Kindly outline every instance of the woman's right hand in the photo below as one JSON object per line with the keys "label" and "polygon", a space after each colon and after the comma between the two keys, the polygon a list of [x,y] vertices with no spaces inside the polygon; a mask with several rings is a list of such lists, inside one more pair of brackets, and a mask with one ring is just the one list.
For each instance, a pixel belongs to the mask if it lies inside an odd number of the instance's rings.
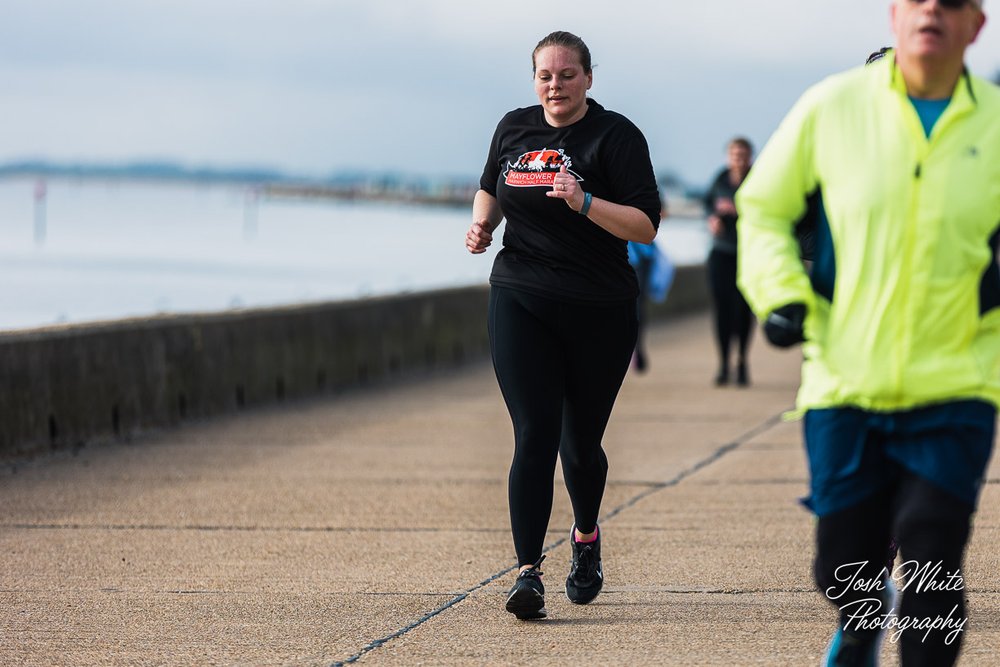
{"label": "woman's right hand", "polygon": [[721,219],[718,215],[710,215],[707,220],[708,222],[708,228],[711,235],[715,237],[721,237],[724,231],[724,226]]}
{"label": "woman's right hand", "polygon": [[491,244],[493,237],[487,222],[481,221],[477,221],[472,224],[466,236],[465,244],[470,253],[475,254],[482,254]]}

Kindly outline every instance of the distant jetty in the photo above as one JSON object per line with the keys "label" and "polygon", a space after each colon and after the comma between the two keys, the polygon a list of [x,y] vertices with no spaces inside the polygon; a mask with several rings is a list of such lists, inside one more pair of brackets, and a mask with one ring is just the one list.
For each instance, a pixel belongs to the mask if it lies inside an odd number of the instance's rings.
{"label": "distant jetty", "polygon": [[23,161],[0,165],[0,179],[33,179],[39,181],[59,179],[154,183],[176,183],[202,185],[227,185],[245,188],[260,198],[314,198],[348,200],[363,200],[428,205],[469,206],[479,183],[469,178],[424,177],[395,174],[374,174],[359,172],[341,172],[326,178],[303,177],[263,168],[222,169],[212,168],[195,168],[164,162],[139,162],[117,165],[83,164],[59,164],[42,161]]}
{"label": "distant jetty", "polygon": [[454,184],[432,188],[396,187],[384,187],[377,184],[366,183],[351,185],[333,185],[281,182],[283,183],[267,183],[260,186],[260,192],[263,197],[271,199],[291,198],[296,199],[323,199],[371,201],[407,204],[464,207],[470,206],[478,186],[470,184]]}

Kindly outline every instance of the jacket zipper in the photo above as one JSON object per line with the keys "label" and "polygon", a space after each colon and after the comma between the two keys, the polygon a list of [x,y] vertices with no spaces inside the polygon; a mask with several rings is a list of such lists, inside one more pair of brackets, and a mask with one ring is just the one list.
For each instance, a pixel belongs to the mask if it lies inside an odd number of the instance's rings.
{"label": "jacket zipper", "polygon": [[927,137],[915,109],[905,96],[903,100],[910,115],[908,125],[910,133],[917,139],[918,152],[911,182],[910,207],[904,220],[902,258],[899,283],[902,306],[900,328],[900,340],[896,350],[894,381],[894,392],[898,400],[904,394],[904,371],[912,344],[912,328],[914,323],[912,297],[913,259],[917,222],[919,217],[922,174],[923,162],[929,157],[931,137]]}

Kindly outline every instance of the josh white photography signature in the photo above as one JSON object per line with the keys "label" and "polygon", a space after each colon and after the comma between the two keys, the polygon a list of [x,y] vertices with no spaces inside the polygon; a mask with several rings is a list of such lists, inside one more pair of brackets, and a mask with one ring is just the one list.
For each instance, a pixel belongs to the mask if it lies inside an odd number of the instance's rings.
{"label": "josh white photography signature", "polygon": [[890,641],[896,643],[904,630],[925,630],[924,641],[933,630],[950,630],[944,640],[949,645],[964,631],[967,618],[957,618],[958,605],[954,606],[946,616],[924,617],[899,616],[889,602],[888,583],[890,579],[901,594],[909,589],[916,593],[932,591],[960,591],[964,589],[964,580],[960,571],[945,571],[941,563],[920,563],[911,560],[900,563],[890,574],[884,566],[878,576],[871,578],[861,577],[862,570],[868,565],[867,561],[845,564],[836,569],[834,575],[838,584],[826,589],[825,594],[832,601],[840,600],[847,594],[853,592],[874,593],[878,595],[845,603],[839,608],[848,614],[844,629],[865,630],[888,630]]}

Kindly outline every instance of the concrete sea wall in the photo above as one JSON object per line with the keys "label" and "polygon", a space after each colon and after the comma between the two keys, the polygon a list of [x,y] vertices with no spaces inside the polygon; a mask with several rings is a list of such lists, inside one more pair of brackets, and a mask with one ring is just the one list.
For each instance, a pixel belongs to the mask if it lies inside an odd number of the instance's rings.
{"label": "concrete sea wall", "polygon": [[[490,354],[485,320],[489,288],[477,286],[395,296],[225,313],[168,316],[0,333],[0,460],[25,458],[54,450],[79,448],[88,444],[132,437],[144,431],[176,425],[186,419],[223,414],[291,399],[334,392],[483,360]],[[667,303],[653,305],[651,319],[660,319],[703,308],[709,303],[703,266],[680,266]]]}

